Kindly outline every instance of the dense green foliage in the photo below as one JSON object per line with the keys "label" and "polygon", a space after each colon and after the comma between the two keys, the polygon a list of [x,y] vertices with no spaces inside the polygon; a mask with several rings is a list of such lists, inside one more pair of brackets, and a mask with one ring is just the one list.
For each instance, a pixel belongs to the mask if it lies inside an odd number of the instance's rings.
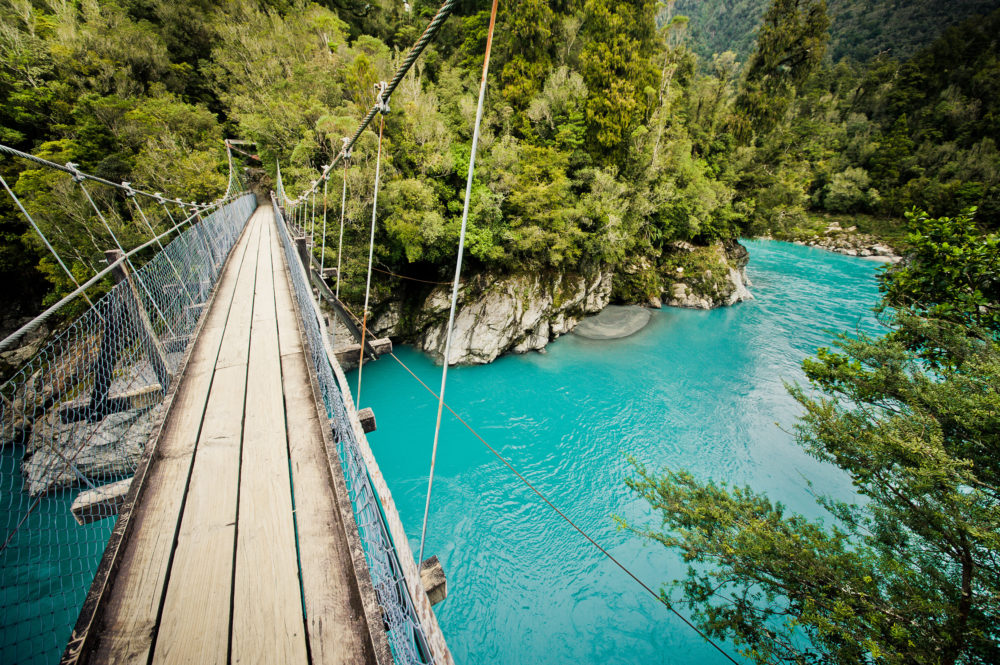
{"label": "dense green foliage", "polygon": [[887,305],[896,306],[885,337],[843,336],[803,364],[813,389],[790,387],[805,412],[796,428],[797,441],[812,455],[842,468],[863,500],[846,502],[820,497],[828,521],[809,520],[748,487],[733,487],[669,468],[660,474],[641,468],[628,485],[647,499],[663,518],[662,529],[640,529],[644,535],[682,553],[689,565],[687,577],[671,585],[708,634],[731,638],[756,663],[994,663],[1000,658],[1000,464],[1000,330],[996,318],[996,236],[989,238],[983,250],[970,236],[970,216],[935,220],[913,215],[913,241],[917,258],[911,266],[881,275]]}
{"label": "dense green foliage", "polygon": [[[970,205],[979,205],[978,222],[990,228],[1000,227],[1000,155],[996,144],[999,95],[994,87],[1000,50],[996,36],[1000,27],[1000,11],[947,30],[935,43],[904,63],[882,57],[863,67],[842,64],[818,67],[795,91],[787,111],[770,131],[756,134],[753,153],[737,153],[740,199],[751,213],[750,229],[777,229],[800,223],[809,212],[866,213],[899,219],[914,206],[938,216],[955,215]],[[778,96],[779,104],[789,98]]]}
{"label": "dense green foliage", "polygon": [[[865,62],[882,54],[898,59],[907,59],[932,42],[945,28],[963,21],[972,16],[989,14],[1000,6],[997,0],[908,0],[904,2],[873,2],[862,0],[827,0],[828,12],[832,20],[830,52],[834,63],[846,58],[859,62]],[[712,54],[733,51],[741,58],[750,57],[756,45],[757,33],[770,0],[677,0],[677,11],[690,17],[691,46],[702,59],[710,59]]]}
{"label": "dense green foliage", "polygon": [[[128,180],[144,187],[203,201],[221,194],[226,185],[225,154],[218,118],[196,99],[207,94],[192,65],[204,52],[205,30],[189,19],[202,9],[196,4],[156,2],[140,7],[115,2],[33,3],[26,0],[3,0],[0,11],[0,141],[61,164],[72,161],[82,169],[114,181]],[[78,281],[91,276],[113,241],[67,176],[4,157],[0,170],[67,262]],[[0,256],[0,270],[6,281],[1,305],[5,311],[36,307],[48,289],[50,301],[73,286],[52,260],[5,193],[0,199],[4,244]],[[113,229],[125,245],[134,246],[149,236],[134,223],[127,202],[110,188],[96,186],[91,192],[106,212]],[[153,207],[148,212],[156,224],[165,223],[166,213]],[[47,289],[40,279],[42,275],[51,283]]]}
{"label": "dense green foliage", "polygon": [[[668,531],[648,534],[699,564],[679,587],[709,633],[734,637],[759,662],[997,663],[998,521],[998,245],[1000,222],[1000,51],[1000,11],[962,24],[958,20],[996,5],[985,1],[888,3],[809,0],[699,1],[525,0],[501,6],[468,230],[468,271],[613,271],[616,297],[637,302],[658,296],[678,267],[697,274],[715,250],[692,254],[682,266],[671,250],[680,241],[731,247],[738,234],[795,229],[820,215],[864,215],[874,228],[891,228],[911,210],[910,263],[885,275],[888,336],[840,340],[805,366],[816,393],[793,389],[805,412],[798,439],[814,455],[844,467],[867,502],[858,506],[826,501],[835,527],[811,522],[756,493],[669,472],[663,477],[643,470],[632,484],[662,512]],[[292,196],[308,187],[374,101],[373,85],[389,78],[438,5],[433,0],[307,3],[302,0],[0,0],[0,142],[119,181],[187,198],[213,199],[226,188],[224,135],[254,140],[271,178],[278,162]],[[394,272],[432,281],[448,276],[457,241],[488,14],[483,3],[465,1],[399,88],[384,119],[383,188],[377,213],[376,263]],[[68,176],[3,157],[0,170],[81,280],[94,273],[112,240]],[[0,267],[5,311],[56,297],[72,288],[7,198],[0,196]],[[349,299],[363,286],[378,127],[363,134],[344,173],[347,190],[343,291]],[[134,246],[147,236],[122,195],[95,185],[91,190],[123,245]],[[337,172],[315,204],[329,216],[328,259],[333,260],[341,181]],[[379,277],[375,301],[400,285]],[[150,205],[154,223],[164,224],[167,215]]]}
{"label": "dense green foliage", "polygon": [[[744,66],[732,52],[699,61],[692,49],[691,21],[679,12],[683,1],[531,0],[501,5],[469,225],[470,270],[606,270],[642,279],[620,279],[614,294],[624,300],[642,300],[667,283],[672,243],[680,240],[706,244],[748,233],[788,231],[821,214],[860,215],[898,221],[913,205],[941,217],[978,204],[978,223],[996,228],[1000,214],[996,95],[998,14],[954,29],[908,61],[882,57],[864,65],[828,64],[827,15],[821,0],[781,0],[761,9],[765,27]],[[234,0],[181,3],[170,0],[86,0],[76,3],[0,0],[0,141],[109,177],[188,198],[213,198],[225,187],[223,135],[254,140],[270,176],[280,161],[288,192],[301,192],[333,158],[374,99],[373,84],[388,78],[438,6],[432,0],[416,0],[410,9],[388,0],[370,3]],[[446,275],[456,246],[477,85],[488,17],[483,3],[463,2],[393,97],[384,132],[384,189],[377,215],[376,261],[394,272],[434,281]],[[4,159],[1,170],[80,277],[91,274],[111,241],[66,178]],[[363,135],[346,172],[348,196],[344,279],[349,297],[361,282],[371,207],[377,127]],[[2,200],[0,269],[23,284],[37,265],[34,287],[10,291],[34,302],[47,287],[52,299],[69,287],[7,199]],[[140,237],[125,202],[110,192],[96,192],[127,245]],[[339,173],[327,187],[328,217],[339,219]],[[841,31],[832,2],[834,45]]]}
{"label": "dense green foliage", "polygon": [[962,325],[1000,331],[1000,235],[994,232],[983,236],[972,217],[976,209],[970,209],[953,218],[930,219],[925,213],[914,212],[908,215],[911,226],[908,242],[910,249],[907,263],[892,270],[890,277],[881,281],[887,306],[907,309],[938,319],[945,319]]}

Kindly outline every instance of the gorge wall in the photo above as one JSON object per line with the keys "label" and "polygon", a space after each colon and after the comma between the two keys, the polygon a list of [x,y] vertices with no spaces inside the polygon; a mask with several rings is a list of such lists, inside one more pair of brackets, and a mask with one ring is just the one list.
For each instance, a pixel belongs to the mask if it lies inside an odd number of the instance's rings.
{"label": "gorge wall", "polygon": [[[658,307],[664,305],[705,309],[729,305],[752,298],[745,272],[748,255],[746,249],[734,241],[701,247],[675,242],[661,265],[642,264],[616,273],[599,268],[586,272],[538,272],[509,274],[477,273],[464,280],[460,287],[449,364],[486,364],[507,352],[521,353],[543,349],[549,342],[570,331],[585,317],[600,312],[612,301]],[[451,287],[441,284],[415,298],[397,298],[378,304],[370,326],[375,335],[413,344],[440,361],[443,357],[450,304]],[[617,286],[633,284],[637,279],[645,286],[639,290],[624,291]]]}

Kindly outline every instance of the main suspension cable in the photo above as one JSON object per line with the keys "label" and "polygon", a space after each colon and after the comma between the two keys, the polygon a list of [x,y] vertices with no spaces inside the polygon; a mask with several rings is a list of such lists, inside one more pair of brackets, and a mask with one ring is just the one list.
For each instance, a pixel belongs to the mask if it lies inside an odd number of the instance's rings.
{"label": "main suspension cable", "polygon": [[362,314],[362,334],[359,355],[358,378],[358,385],[356,399],[356,408],[360,410],[361,383],[364,360],[366,329],[368,317],[373,256],[375,229],[377,214],[377,203],[380,181],[380,166],[384,125],[384,114],[380,119],[378,148],[377,153],[373,200],[367,275],[364,306]]}
{"label": "main suspension cable", "polygon": [[[398,68],[393,77],[386,85],[383,92],[383,99],[388,100],[402,81],[426,47],[435,37],[446,20],[452,13],[457,0],[445,0],[440,7],[421,35],[411,48]],[[343,160],[349,158],[353,148],[365,130],[381,111],[380,100],[376,99],[375,103],[370,108],[351,137],[346,140],[343,148],[323,170],[323,178],[328,177],[329,170]],[[279,193],[286,205],[290,202],[281,185]],[[278,168],[278,180],[280,184],[280,168]],[[306,193],[315,189],[317,185],[315,184]]]}
{"label": "main suspension cable", "polygon": [[[343,161],[343,179],[341,208],[340,229],[339,233],[337,259],[337,271],[335,297],[339,300],[341,276],[343,237],[345,219],[347,178],[347,171],[349,155]],[[347,140],[345,137],[345,145]]]}

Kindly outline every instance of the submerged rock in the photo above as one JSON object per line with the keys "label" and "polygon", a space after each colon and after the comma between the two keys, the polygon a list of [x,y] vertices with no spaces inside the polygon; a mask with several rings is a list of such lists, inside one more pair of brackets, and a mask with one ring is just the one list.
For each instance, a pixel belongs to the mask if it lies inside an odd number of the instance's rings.
{"label": "submerged rock", "polygon": [[622,306],[610,305],[595,316],[589,317],[580,322],[573,331],[574,334],[590,339],[603,340],[624,338],[636,333],[647,325],[651,317],[649,310],[638,306]]}
{"label": "submerged rock", "polygon": [[47,415],[43,422],[35,428],[36,449],[28,453],[22,462],[22,469],[25,479],[25,487],[31,496],[45,493],[55,488],[71,486],[81,481],[80,475],[93,481],[133,474],[155,424],[161,404],[152,407],[109,415],[98,422],[61,423],[55,411]]}

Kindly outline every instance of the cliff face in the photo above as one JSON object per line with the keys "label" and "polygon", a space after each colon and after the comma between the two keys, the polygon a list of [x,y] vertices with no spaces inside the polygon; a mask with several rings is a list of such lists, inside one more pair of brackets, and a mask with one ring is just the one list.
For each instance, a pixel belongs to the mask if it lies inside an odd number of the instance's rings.
{"label": "cliff face", "polygon": [[[508,275],[479,274],[462,284],[459,294],[449,360],[450,364],[486,364],[506,351],[523,352],[542,349],[553,339],[569,331],[586,316],[601,311],[610,301],[612,275],[608,272],[596,271],[591,274],[563,273],[535,273]],[[450,303],[450,287],[440,286],[434,288],[412,316],[403,317],[401,303],[393,303],[372,325],[378,335],[400,337],[439,359],[443,358]]]}
{"label": "cliff face", "polygon": [[[663,303],[672,306],[706,309],[733,304],[753,297],[747,289],[745,270],[748,254],[746,249],[734,241],[703,247],[674,242],[659,265],[639,264],[615,274],[607,270],[595,270],[589,273],[563,273],[553,272],[508,274],[479,273],[464,281],[459,292],[453,338],[448,360],[450,364],[486,364],[506,352],[522,353],[542,349],[552,340],[570,331],[586,316],[601,312],[612,300],[660,307]],[[445,336],[449,312],[451,287],[441,285],[415,299],[391,301],[382,305],[370,325],[376,337],[388,336],[414,345],[440,360],[444,357]]]}

